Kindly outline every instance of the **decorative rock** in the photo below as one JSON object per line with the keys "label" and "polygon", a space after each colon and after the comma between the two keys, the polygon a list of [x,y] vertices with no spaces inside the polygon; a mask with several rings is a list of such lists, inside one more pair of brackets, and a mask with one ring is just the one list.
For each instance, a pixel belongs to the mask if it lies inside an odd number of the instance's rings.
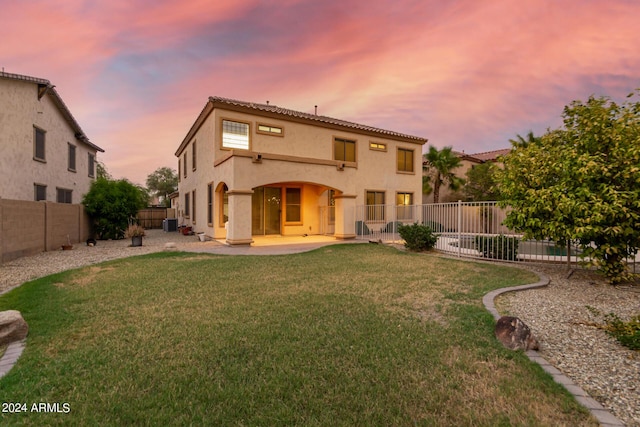
{"label": "decorative rock", "polygon": [[167,242],[166,244],[165,242],[164,249],[167,250],[174,249],[176,248],[176,244],[173,242]]}
{"label": "decorative rock", "polygon": [[18,310],[9,310],[0,312],[0,345],[3,345],[22,340],[27,336],[28,330],[28,326]]}
{"label": "decorative rock", "polygon": [[531,332],[530,328],[521,320],[517,317],[503,316],[497,322],[495,329],[496,338],[506,347],[513,350],[539,350],[539,345],[536,339]]}

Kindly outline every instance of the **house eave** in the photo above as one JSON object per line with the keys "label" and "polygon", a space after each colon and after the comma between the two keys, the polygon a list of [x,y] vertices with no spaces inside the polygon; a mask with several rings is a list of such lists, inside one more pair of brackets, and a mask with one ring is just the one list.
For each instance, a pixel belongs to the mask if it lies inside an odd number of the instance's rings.
{"label": "house eave", "polygon": [[219,97],[209,97],[207,103],[176,151],[175,154],[178,158],[210,113],[217,108],[242,113],[257,115],[262,117],[289,121],[341,131],[345,131],[380,138],[385,138],[408,143],[423,145],[427,143],[428,139],[351,122],[338,119],[281,108],[274,105],[253,103],[228,99]]}

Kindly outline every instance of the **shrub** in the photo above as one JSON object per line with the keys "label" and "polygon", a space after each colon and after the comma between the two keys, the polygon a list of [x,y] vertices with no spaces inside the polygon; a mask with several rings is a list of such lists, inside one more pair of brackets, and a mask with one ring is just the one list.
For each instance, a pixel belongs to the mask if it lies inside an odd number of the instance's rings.
{"label": "shrub", "polygon": [[87,213],[94,220],[94,230],[99,239],[121,239],[129,223],[130,218],[135,217],[140,209],[146,206],[148,201],[145,193],[138,187],[126,180],[110,180],[103,178],[99,178],[92,183],[89,191],[84,197],[82,202]]}
{"label": "shrub", "polygon": [[437,241],[437,237],[432,232],[431,228],[427,226],[416,223],[412,225],[406,225],[400,224],[398,227],[398,234],[404,239],[406,248],[413,251],[423,251],[432,249],[435,245]]}
{"label": "shrub", "polygon": [[497,236],[476,236],[475,241],[477,250],[482,253],[484,257],[495,259],[508,260],[512,261],[517,259],[517,253],[519,241],[517,237],[509,237],[502,235]]}
{"label": "shrub", "polygon": [[125,232],[125,237],[128,238],[137,237],[141,237],[145,236],[145,231],[143,227],[139,225],[135,224],[130,224],[132,225],[129,225]]}
{"label": "shrub", "polygon": [[621,344],[633,350],[640,350],[640,315],[634,317],[628,322],[623,322],[615,313],[611,313],[604,317],[607,324],[605,328],[609,334],[616,338]]}

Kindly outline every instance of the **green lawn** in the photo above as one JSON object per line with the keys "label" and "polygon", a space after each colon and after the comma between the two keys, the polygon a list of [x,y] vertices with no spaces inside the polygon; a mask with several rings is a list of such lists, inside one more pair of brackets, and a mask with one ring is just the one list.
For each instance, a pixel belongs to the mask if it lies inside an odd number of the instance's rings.
{"label": "green lawn", "polygon": [[299,255],[238,257],[180,253],[163,253],[119,260],[50,276],[26,284],[0,298],[0,310],[19,309],[31,327],[26,348],[15,369],[0,380],[0,402],[42,403],[68,403],[70,413],[0,413],[1,425],[230,425],[234,426],[315,425],[401,426],[406,425],[496,426],[503,425],[598,425],[580,405],[524,354],[503,349],[493,336],[494,320],[481,303],[482,296],[492,289],[535,281],[533,274],[508,267],[446,259],[430,254],[405,253],[382,245],[334,245]]}

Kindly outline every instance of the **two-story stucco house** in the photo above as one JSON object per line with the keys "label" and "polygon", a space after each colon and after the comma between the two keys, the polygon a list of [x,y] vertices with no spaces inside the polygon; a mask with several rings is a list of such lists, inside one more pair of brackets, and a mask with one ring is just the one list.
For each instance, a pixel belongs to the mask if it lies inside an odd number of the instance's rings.
{"label": "two-story stucco house", "polygon": [[96,172],[96,153],[104,150],[90,142],[54,87],[48,80],[4,72],[0,72],[0,197],[7,199],[24,200],[44,200],[63,203],[80,203],[84,194],[88,191]]}
{"label": "two-story stucco house", "polygon": [[175,153],[178,158],[179,186],[178,213],[181,223],[216,239],[223,239],[229,244],[251,244],[254,236],[331,234],[340,239],[355,237],[356,206],[395,204],[412,205],[421,199],[422,147],[427,139],[318,115],[295,111],[268,104],[257,104],[211,96]]}

